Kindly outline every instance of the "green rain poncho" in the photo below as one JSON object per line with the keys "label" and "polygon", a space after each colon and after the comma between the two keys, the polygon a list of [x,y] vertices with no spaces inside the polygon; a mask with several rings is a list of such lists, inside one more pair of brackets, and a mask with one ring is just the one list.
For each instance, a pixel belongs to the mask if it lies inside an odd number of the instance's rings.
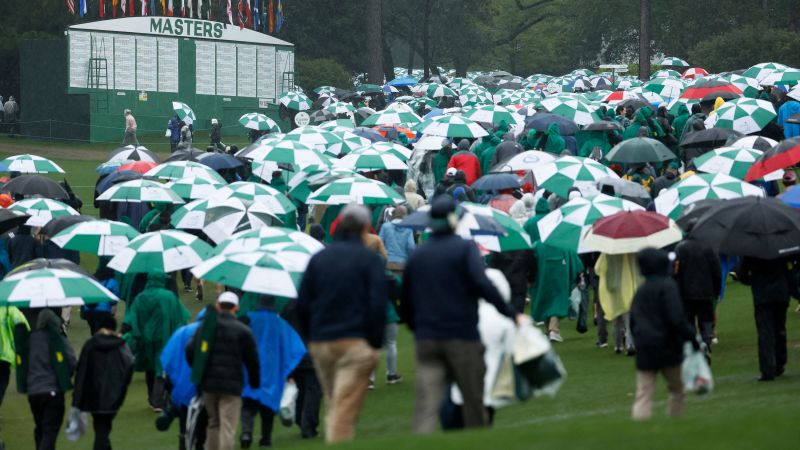
{"label": "green rain poncho", "polygon": [[604,155],[610,151],[611,147],[605,131],[580,131],[577,137],[579,147],[578,156],[583,157],[589,157],[595,147],[599,147]]}
{"label": "green rain poncho", "polygon": [[537,241],[532,248],[535,254],[535,261],[533,269],[535,280],[529,291],[532,300],[531,307],[531,314],[535,322],[545,321],[552,317],[564,318],[568,316],[570,305],[570,295],[579,273],[585,270],[576,252],[561,249]]}
{"label": "green rain poncho", "polygon": [[690,116],[690,113],[686,105],[682,103],[680,103],[677,110],[677,115],[673,121],[671,125],[676,139],[679,143],[686,123]]}
{"label": "green rain poncho", "polygon": [[536,242],[540,240],[540,235],[538,229],[538,222],[550,212],[548,201],[544,197],[540,197],[535,206],[535,215],[526,221],[523,227],[530,237],[532,242]]}
{"label": "green rain poncho", "polygon": [[434,178],[435,185],[438,185],[440,181],[444,178],[450,159],[453,153],[452,147],[448,146],[440,149],[434,157],[432,163],[432,167]]}
{"label": "green rain poncho", "polygon": [[482,173],[487,173],[488,168],[484,166],[484,155],[488,153],[489,155],[487,162],[488,165],[494,152],[495,147],[502,141],[499,138],[490,132],[489,134],[481,139],[480,143],[475,146],[474,153],[481,163],[481,169]]}
{"label": "green rain poncho", "polygon": [[520,145],[526,150],[532,150],[536,148],[536,143],[537,139],[536,136],[536,131],[532,129],[528,131],[527,135],[520,140]]}
{"label": "green rain poncho", "polygon": [[648,119],[654,114],[653,110],[648,107],[643,107],[636,111],[633,123],[624,130],[623,139],[629,139],[638,137],[639,131],[642,126],[648,129],[648,136],[653,138],[663,136],[664,132],[663,131],[656,121],[649,122]]}
{"label": "green rain poncho", "polygon": [[159,359],[160,352],[174,331],[187,323],[190,318],[190,314],[173,292],[165,288],[168,275],[161,273],[153,273],[148,275],[148,280],[145,288],[135,299],[131,307],[126,312],[124,323],[130,327],[130,331],[124,336],[135,358],[135,371],[155,371],[157,375],[161,375],[162,369]]}
{"label": "green rain poncho", "polygon": [[560,133],[560,129],[557,123],[554,122],[549,125],[544,135],[537,144],[538,147],[545,151],[559,156],[564,150],[566,146],[565,142]]}

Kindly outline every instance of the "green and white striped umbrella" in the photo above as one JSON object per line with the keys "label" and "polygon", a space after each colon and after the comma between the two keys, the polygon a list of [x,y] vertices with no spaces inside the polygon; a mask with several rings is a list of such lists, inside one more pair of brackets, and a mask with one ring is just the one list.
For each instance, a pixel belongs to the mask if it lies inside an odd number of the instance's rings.
{"label": "green and white striped umbrella", "polygon": [[711,78],[728,82],[739,88],[743,92],[743,96],[751,98],[757,98],[760,93],[761,87],[757,79],[734,74],[727,74],[725,75],[719,75]]}
{"label": "green and white striped umbrella", "polygon": [[[736,147],[722,147],[708,152],[695,158],[693,162],[698,171],[709,173],[721,173],[731,176],[740,180],[744,180],[747,172],[752,165],[764,152],[755,149]],[[770,181],[780,179],[783,175],[783,171],[779,170],[764,177],[765,181]]]}
{"label": "green and white striped umbrella", "polygon": [[264,227],[256,229],[239,232],[219,243],[215,250],[217,255],[250,252],[266,247],[282,244],[286,244],[303,247],[311,254],[317,253],[323,249],[324,245],[307,234],[299,231],[286,228],[274,227]]}
{"label": "green and white striped umbrella", "polygon": [[314,89],[313,91],[318,94],[335,94],[337,89],[336,87],[331,86],[327,85],[323,85]]}
{"label": "green and white striped umbrella", "polygon": [[191,161],[170,161],[156,166],[145,173],[144,176],[157,178],[165,180],[175,180],[187,178],[197,178],[216,183],[225,183],[225,180],[215,171],[206,165]]}
{"label": "green and white striped umbrella", "polygon": [[50,239],[53,243],[64,249],[90,253],[100,256],[114,256],[133,239],[141,234],[127,223],[105,220],[92,220],[75,224],[63,230]]}
{"label": "green and white striped umbrella", "polygon": [[51,160],[36,155],[26,154],[22,154],[6,158],[0,162],[0,170],[7,172],[32,173],[64,173],[63,169]]}
{"label": "green and white striped umbrella", "polygon": [[356,203],[364,205],[397,204],[405,202],[405,198],[393,189],[382,182],[361,177],[339,179],[322,186],[308,197],[307,204],[346,205],[352,203]]}
{"label": "green and white striped umbrella", "polygon": [[325,153],[335,156],[344,155],[356,150],[370,145],[371,141],[348,131],[332,131],[332,133],[339,137],[341,141],[331,145],[326,146]]}
{"label": "green and white striped umbrella", "polygon": [[262,184],[251,182],[235,182],[219,190],[215,197],[221,199],[234,198],[254,202],[259,202],[265,204],[274,214],[279,215],[291,214],[296,211],[296,207],[288,197],[274,188]]}
{"label": "green and white striped umbrella", "polygon": [[473,81],[467,78],[461,77],[456,77],[447,82],[448,86],[455,89],[460,89],[466,86],[475,85]]}
{"label": "green and white striped umbrella", "polygon": [[774,119],[777,115],[771,102],[763,100],[748,98],[738,98],[725,103],[720,107],[706,119],[705,124],[707,128],[723,128],[736,130],[744,134],[751,134],[761,130]]}
{"label": "green and white striped umbrella", "polygon": [[79,215],[77,211],[68,205],[59,201],[45,198],[29,198],[14,203],[7,208],[30,216],[25,225],[36,227],[42,227],[56,217]]}
{"label": "green and white striped umbrella", "polygon": [[459,95],[459,100],[463,108],[464,107],[487,105],[493,105],[494,101],[491,95],[487,92],[484,94],[471,91]]}
{"label": "green and white striped umbrella", "polygon": [[313,103],[304,93],[294,91],[283,92],[279,97],[279,102],[288,108],[293,110],[302,111],[311,109]]}
{"label": "green and white striped umbrella", "polygon": [[492,105],[483,105],[471,109],[462,115],[476,122],[498,125],[503,121],[510,125],[516,123],[518,114],[502,106]]}
{"label": "green and white striped umbrella", "polygon": [[225,182],[211,181],[202,178],[192,177],[188,177],[166,183],[165,186],[171,189],[180,197],[185,201],[208,198],[212,196],[221,188],[227,184]]}
{"label": "green and white striped umbrella", "polygon": [[560,95],[543,99],[539,105],[550,113],[555,114],[574,121],[577,125],[587,125],[602,119],[595,112],[595,108],[589,104],[583,102],[576,98],[571,96]]}
{"label": "green and white striped umbrella", "polygon": [[405,162],[392,153],[378,150],[371,147],[367,147],[350,153],[337,161],[337,166],[366,172],[378,170],[408,170],[409,168]]}
{"label": "green and white striped umbrella", "polygon": [[347,129],[351,130],[355,128],[355,125],[352,120],[348,118],[349,119],[337,119],[324,122],[318,125],[319,129],[327,131],[343,131],[343,129]]}
{"label": "green and white striped umbrella", "polygon": [[585,184],[593,184],[605,177],[620,178],[617,174],[604,165],[589,158],[570,156],[562,156],[552,162],[533,168],[532,172],[538,186],[560,195],[564,198],[568,198],[570,189],[576,185]]}
{"label": "green and white striped umbrella", "polygon": [[399,144],[392,142],[376,142],[367,147],[384,153],[390,153],[396,156],[404,162],[411,158],[413,152],[407,148]]}
{"label": "green and white striped umbrella", "polygon": [[507,105],[518,104],[522,103],[522,97],[521,92],[516,90],[510,89],[499,89],[493,96],[494,102],[503,105]]}
{"label": "green and white striped umbrella", "polygon": [[670,69],[662,69],[657,71],[651,76],[651,80],[659,78],[673,78],[677,79],[681,77],[681,73],[677,71]]}
{"label": "green and white striped umbrella", "polygon": [[362,122],[362,125],[367,127],[385,125],[398,125],[403,124],[414,125],[421,122],[422,120],[418,115],[411,111],[401,111],[394,108],[388,109],[375,113]]}
{"label": "green and white striped umbrella", "polygon": [[143,234],[130,241],[128,245],[121,249],[118,254],[109,261],[108,267],[122,273],[167,273],[194,267],[212,256],[214,252],[212,247],[199,238],[185,232],[176,230],[163,230]]}
{"label": "green and white striped umbrella", "polygon": [[656,63],[657,65],[666,66],[689,67],[689,63],[682,59],[675,57],[668,56],[661,59]]}
{"label": "green and white striped umbrella", "polygon": [[317,127],[311,126],[304,126],[295,129],[283,136],[282,140],[298,142],[307,146],[316,148],[321,151],[325,151],[328,146],[338,143],[341,139],[330,131],[323,130]]}
{"label": "green and white striped umbrella", "polygon": [[649,81],[642,86],[643,90],[657,94],[665,98],[678,98],[686,87],[686,85],[678,78],[656,78]]}
{"label": "green and white striped umbrella", "polygon": [[306,204],[308,198],[314,190],[325,184],[335,180],[343,178],[357,177],[361,175],[349,169],[337,167],[329,168],[309,168],[298,172],[293,175],[287,183],[289,190],[289,196]]}
{"label": "green and white striped umbrella", "polygon": [[482,137],[488,135],[487,131],[482,128],[479,124],[467,118],[461,116],[451,115],[444,115],[428,119],[417,125],[412,129],[423,134],[447,137],[473,138]]}
{"label": "green and white striped umbrella", "polygon": [[331,164],[327,158],[322,153],[315,149],[295,141],[285,140],[271,141],[260,146],[247,156],[253,159],[254,164],[258,162],[269,161],[281,164],[290,164],[296,170],[300,170],[306,167],[313,166],[330,166]]}
{"label": "green and white striped umbrella", "polygon": [[302,273],[289,271],[289,264],[276,256],[265,252],[250,252],[214,256],[196,267],[191,272],[197,278],[254,293],[291,298],[296,298]]}
{"label": "green and white striped umbrella", "polygon": [[198,119],[191,107],[186,104],[181,102],[173,101],[172,106],[174,111],[180,120],[181,120],[187,124],[191,124]]}
{"label": "green and white striped umbrella", "polygon": [[796,85],[800,80],[800,69],[790,68],[779,70],[777,70],[760,80],[760,85],[765,86],[788,85]]}
{"label": "green and white striped umbrella", "polygon": [[729,199],[747,196],[753,196],[764,197],[764,192],[761,188],[724,174],[719,173],[715,174],[697,174],[688,177],[669,188],[661,192],[654,202],[657,212],[676,220],[684,207],[697,201],[709,199]]}
{"label": "green and white striped umbrella", "polygon": [[258,113],[247,113],[240,117],[239,122],[242,125],[246,128],[256,130],[264,131],[269,130],[273,132],[281,133],[282,131],[276,122],[264,114]]}
{"label": "green and white striped umbrella", "polygon": [[247,201],[235,198],[213,199],[208,202],[205,214],[205,220],[202,231],[217,244],[230,237],[235,233],[244,230],[248,230],[271,226],[281,226],[282,222],[277,218],[275,213],[264,203]]}
{"label": "green and white striped umbrella", "polygon": [[456,93],[450,88],[445,85],[437,83],[432,83],[427,86],[426,91],[427,96],[434,99],[442,97],[457,97]]}
{"label": "green and white striped umbrella", "polygon": [[202,230],[205,223],[205,216],[209,201],[208,198],[194,200],[179,207],[173,211],[170,224],[177,229]]}
{"label": "green and white striped umbrella", "polygon": [[332,103],[324,108],[324,111],[335,115],[352,113],[356,111],[356,109],[351,103],[338,101]]}
{"label": "green and white striped umbrella", "polygon": [[109,301],[114,302],[119,300],[117,296],[94,280],[84,275],[68,270],[52,268],[47,268],[28,271],[24,271],[8,276],[0,282],[0,305],[28,308],[63,307],[95,304]]}
{"label": "green and white striped umbrella", "polygon": [[602,194],[587,198],[579,197],[569,201],[558,209],[544,216],[537,224],[542,242],[563,249],[583,253],[592,250],[579,247],[581,238],[596,220],[609,216],[621,211],[645,210],[641,206],[630,201]]}
{"label": "green and white striped umbrella", "polygon": [[505,234],[500,236],[494,235],[469,233],[469,236],[464,236],[465,233],[459,231],[457,226],[457,232],[462,236],[473,240],[488,251],[497,252],[504,252],[518,250],[530,249],[532,245],[530,237],[518,223],[506,213],[486,205],[466,202],[459,204],[470,213],[476,216],[482,216],[491,218],[502,226],[505,230]]}
{"label": "green and white striped umbrella", "polygon": [[410,106],[415,110],[422,108],[432,108],[436,107],[438,103],[434,100],[426,96],[420,97],[415,97],[407,103]]}
{"label": "green and white striped umbrella", "polygon": [[153,181],[142,179],[136,179],[113,185],[96,198],[101,201],[141,203],[142,202],[164,203],[181,204],[185,202],[176,193],[167,187],[159,183]]}
{"label": "green and white striped umbrella", "polygon": [[741,75],[747,77],[754,78],[760,82],[765,78],[769,76],[774,72],[780,70],[784,70],[788,68],[788,66],[778,63],[770,62],[765,63],[760,63],[753,66],[744,71]]}

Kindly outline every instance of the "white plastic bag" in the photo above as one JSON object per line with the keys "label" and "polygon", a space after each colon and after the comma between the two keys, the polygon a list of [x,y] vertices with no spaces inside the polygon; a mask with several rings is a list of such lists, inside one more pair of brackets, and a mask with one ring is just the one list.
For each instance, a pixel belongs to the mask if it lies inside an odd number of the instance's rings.
{"label": "white plastic bag", "polygon": [[170,129],[166,129],[165,133],[165,137],[171,137],[171,131]]}
{"label": "white plastic bag", "polygon": [[684,358],[681,368],[681,373],[685,392],[695,392],[701,395],[711,393],[714,387],[714,382],[710,367],[705,357],[703,349],[704,345],[701,345],[701,350],[694,350],[692,344],[688,342],[684,344]]}
{"label": "white plastic bag", "polygon": [[570,296],[570,312],[569,316],[572,320],[572,318],[577,318],[580,311],[580,307],[582,299],[582,295],[580,289],[576,287],[572,289]]}
{"label": "white plastic bag", "polygon": [[74,442],[76,441],[84,435],[88,427],[88,415],[75,407],[71,407],[69,412],[67,425],[65,429],[65,433],[68,440]]}
{"label": "white plastic bag", "polygon": [[513,351],[513,359],[515,364],[521,364],[532,359],[538,358],[550,350],[551,346],[550,342],[540,330],[529,323],[528,325],[519,326],[514,340]]}
{"label": "white plastic bag", "polygon": [[296,401],[298,397],[299,391],[294,382],[288,380],[284,387],[283,393],[280,404],[280,410],[279,414],[281,421],[284,426],[291,427],[295,421]]}

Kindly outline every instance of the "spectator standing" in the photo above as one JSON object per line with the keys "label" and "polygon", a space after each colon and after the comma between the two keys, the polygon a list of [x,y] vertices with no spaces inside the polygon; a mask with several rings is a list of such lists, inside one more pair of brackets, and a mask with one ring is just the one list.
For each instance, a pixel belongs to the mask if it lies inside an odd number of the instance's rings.
{"label": "spectator standing", "polygon": [[122,146],[129,145],[139,146],[139,142],[137,138],[137,124],[135,119],[130,109],[124,109],[125,125],[125,130],[124,137],[122,142]]}

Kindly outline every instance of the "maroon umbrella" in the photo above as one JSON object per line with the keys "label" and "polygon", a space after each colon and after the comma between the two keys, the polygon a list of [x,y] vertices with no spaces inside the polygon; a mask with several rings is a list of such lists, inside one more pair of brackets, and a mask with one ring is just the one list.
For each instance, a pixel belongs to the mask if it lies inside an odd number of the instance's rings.
{"label": "maroon umbrella", "polygon": [[791,166],[800,162],[800,137],[794,137],[796,138],[786,139],[763,153],[750,168],[746,174],[745,181],[750,181],[759,179],[769,173]]}
{"label": "maroon umbrella", "polygon": [[652,211],[623,211],[613,215],[597,220],[583,238],[582,246],[597,251],[608,254],[617,254],[634,253],[649,247],[659,248],[680,241],[682,237],[682,232],[675,222],[667,217]]}
{"label": "maroon umbrella", "polygon": [[729,94],[734,94],[738,96],[742,96],[742,90],[728,82],[720,80],[703,80],[705,81],[700,81],[685,89],[681,94],[679,98],[683,99],[700,100],[707,96],[717,93],[718,94],[728,93]]}

